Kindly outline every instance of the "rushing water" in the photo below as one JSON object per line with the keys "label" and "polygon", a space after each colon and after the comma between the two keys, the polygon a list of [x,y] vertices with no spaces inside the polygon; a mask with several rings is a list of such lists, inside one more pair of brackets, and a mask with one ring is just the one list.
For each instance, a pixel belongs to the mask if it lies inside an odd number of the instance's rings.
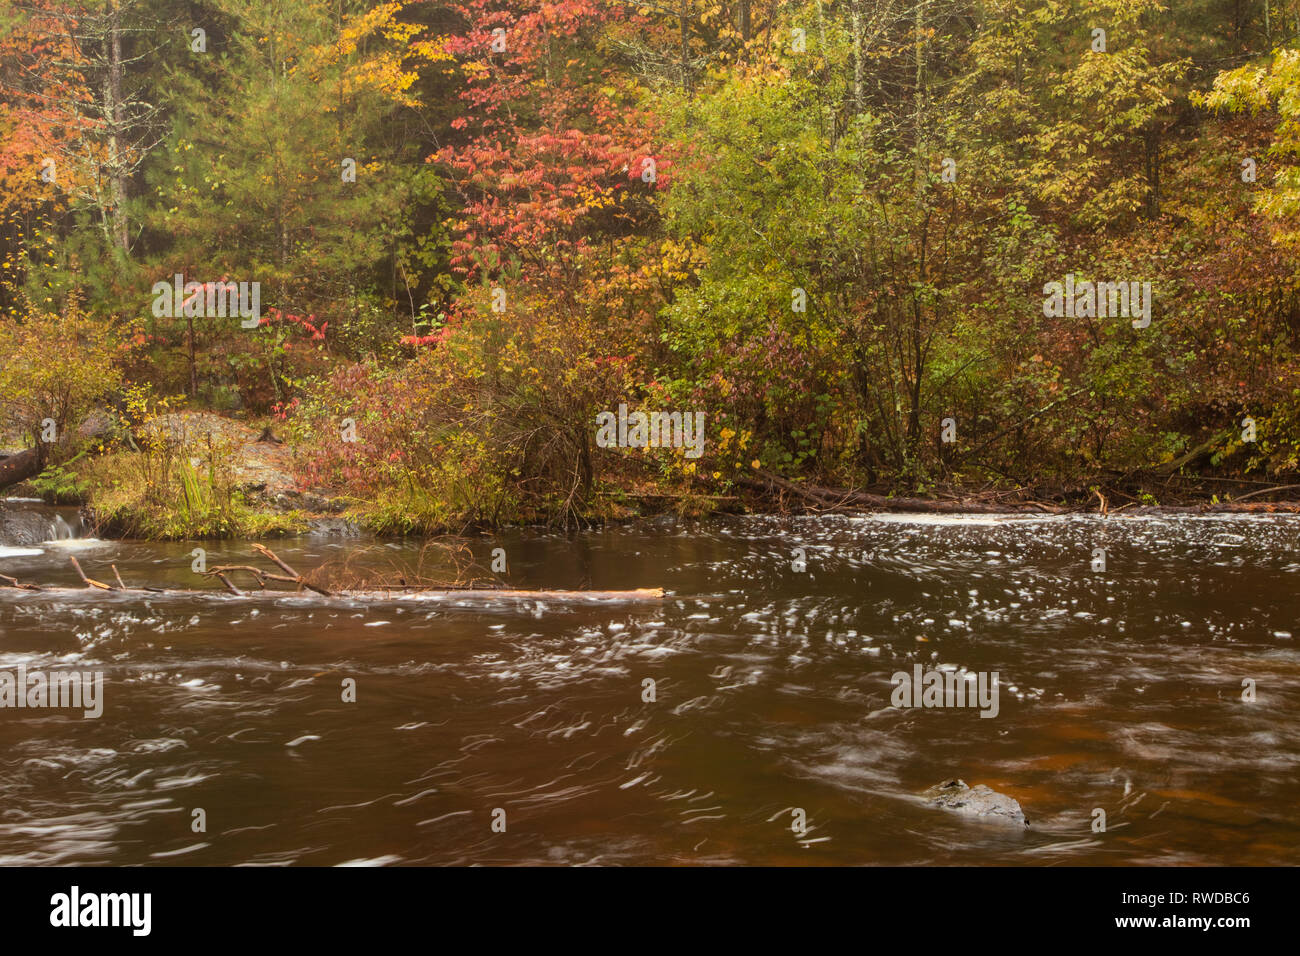
{"label": "rushing water", "polygon": [[[520,587],[668,588],[662,602],[589,605],[547,601],[362,604],[297,596],[246,602],[228,595],[140,600],[101,592],[54,597],[0,588],[0,669],[104,671],[104,716],[90,720],[70,710],[0,710],[0,863],[178,864],[505,863],[582,864],[1044,864],[1295,863],[1300,842],[1300,655],[1297,651],[1300,520],[1285,517],[1009,518],[768,518],[616,528],[569,537],[525,531],[468,542],[479,562],[504,547],[512,583]],[[95,578],[181,587],[203,586],[190,571],[192,543],[162,545],[70,538],[0,551],[0,574],[79,587],[68,552]],[[1000,673],[1000,712],[988,720],[971,708],[891,708],[892,675],[917,665]],[[1031,824],[1028,829],[973,820],[925,805],[915,794],[953,776],[1018,798]],[[387,569],[417,564],[417,543],[307,538],[272,543],[284,560],[303,570],[367,549],[352,560]],[[246,543],[207,544],[209,563],[261,563]],[[1106,571],[1092,570],[1093,548],[1106,549]],[[1106,810],[1106,833],[1093,832],[1094,808]],[[341,700],[346,678],[356,680],[356,703]],[[505,810],[506,832],[492,830],[495,809]],[[206,814],[206,832],[194,832],[195,808]],[[1242,700],[1244,680],[1254,681],[1256,701]]]}

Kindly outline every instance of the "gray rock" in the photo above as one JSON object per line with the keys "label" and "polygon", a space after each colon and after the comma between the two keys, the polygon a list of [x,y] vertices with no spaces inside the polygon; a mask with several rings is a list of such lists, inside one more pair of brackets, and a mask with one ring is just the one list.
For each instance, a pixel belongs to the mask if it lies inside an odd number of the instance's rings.
{"label": "gray rock", "polygon": [[112,435],[114,424],[113,420],[104,407],[100,407],[92,410],[85,418],[77,428],[77,436],[82,439],[107,439]]}
{"label": "gray rock", "polygon": [[[347,503],[346,499],[331,498],[310,492],[304,492],[296,490],[277,491],[274,495],[267,495],[272,504],[281,511],[302,510],[313,512],[338,514],[346,510]],[[266,493],[271,490],[264,487],[260,491]]]}
{"label": "gray rock", "polygon": [[1026,827],[1030,826],[1018,802],[983,785],[971,788],[962,780],[950,780],[925,790],[920,796],[931,806],[951,810],[966,815],[998,822],[1012,823]]}
{"label": "gray rock", "polygon": [[360,536],[360,529],[354,522],[347,518],[331,517],[315,517],[308,520],[308,533],[313,536],[324,537],[331,537],[338,536],[350,538]]}
{"label": "gray rock", "polygon": [[[0,504],[0,546],[30,547],[49,541],[76,536],[76,532],[61,516],[58,510],[42,505],[26,503],[14,506]],[[79,520],[73,517],[73,523],[80,524]]]}

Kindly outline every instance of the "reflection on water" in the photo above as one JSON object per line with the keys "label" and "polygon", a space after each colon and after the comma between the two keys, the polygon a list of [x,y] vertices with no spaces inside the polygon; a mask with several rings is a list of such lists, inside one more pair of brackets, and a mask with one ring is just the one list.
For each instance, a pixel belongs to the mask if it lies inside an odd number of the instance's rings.
{"label": "reflection on water", "polygon": [[[567,538],[526,532],[469,542],[484,565],[493,546],[507,549],[512,583],[524,587],[669,588],[662,603],[590,606],[538,601],[368,605],[295,596],[251,602],[223,596],[142,601],[92,593],[63,599],[0,588],[0,668],[104,670],[105,716],[91,721],[60,711],[0,710],[0,862],[148,864],[661,863],[839,864],[982,863],[1295,863],[1299,831],[1293,791],[1300,769],[1297,519],[1271,516],[1149,519],[880,517],[642,525]],[[79,586],[66,558],[71,544],[89,571],[115,563],[127,581],[194,587],[189,544],[149,545],[76,539],[0,554],[0,573]],[[914,666],[1000,672],[1001,706],[994,720],[969,709],[892,709],[890,676]],[[1032,824],[1027,830],[991,825],[925,806],[915,794],[953,776],[1016,797]],[[304,538],[274,545],[297,568],[337,559],[358,542]],[[418,544],[364,542],[376,567],[417,560]],[[209,563],[247,563],[248,545],[207,543]],[[1092,833],[1093,809],[1106,810],[1107,832]],[[1105,549],[1106,571],[1091,570],[1094,548]],[[356,680],[356,703],[342,701],[345,680]],[[492,831],[495,809],[505,810],[506,832]],[[1242,701],[1244,679],[1255,682],[1256,702]],[[796,808],[808,818],[802,834],[790,827]],[[206,814],[206,833],[191,829],[197,808]]]}

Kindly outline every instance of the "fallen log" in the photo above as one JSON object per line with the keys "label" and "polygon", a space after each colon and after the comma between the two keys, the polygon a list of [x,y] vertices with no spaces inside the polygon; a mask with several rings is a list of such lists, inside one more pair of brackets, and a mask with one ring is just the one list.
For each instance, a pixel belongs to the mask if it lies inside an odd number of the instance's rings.
{"label": "fallen log", "polygon": [[1135,507],[1128,514],[1154,516],[1173,514],[1300,514],[1300,501],[1272,502],[1238,502],[1234,501],[1209,504],[1183,505],[1140,505]]}
{"label": "fallen log", "polygon": [[37,475],[41,470],[41,460],[36,448],[25,450],[5,458],[0,459],[0,489]]}
{"label": "fallen log", "polygon": [[[481,586],[391,585],[379,584],[364,588],[331,590],[311,584],[263,545],[254,545],[255,549],[267,556],[290,575],[273,574],[252,566],[220,566],[204,573],[223,582],[224,590],[146,587],[127,587],[113,566],[120,587],[116,588],[88,577],[74,556],[69,556],[70,562],[87,587],[82,588],[28,584],[6,575],[0,575],[0,590],[35,591],[46,597],[86,596],[104,591],[117,595],[135,595],[151,597],[219,597],[226,600],[251,600],[292,597],[311,599],[300,590],[305,587],[324,599],[397,602],[436,600],[465,601],[536,600],[570,602],[614,602],[660,600],[666,594],[662,588],[645,588],[625,590],[542,590],[508,589],[495,585]],[[263,588],[257,592],[244,592],[233,586],[227,575],[234,571],[242,571],[253,574]],[[296,590],[272,589],[264,587],[267,580],[299,586]]]}
{"label": "fallen log", "polygon": [[768,471],[758,471],[759,478],[741,478],[738,483],[768,493],[779,490],[829,509],[849,507],[872,511],[944,514],[983,514],[1008,513],[1031,505],[1043,514],[1066,514],[1080,510],[1036,501],[1007,501],[984,498],[957,498],[942,500],[905,497],[890,497],[849,489],[834,489],[794,483]]}
{"label": "fallen log", "polygon": [[1171,476],[1183,467],[1211,455],[1214,450],[1231,436],[1233,430],[1227,429],[1215,433],[1185,454],[1169,462],[1149,467],[1141,470],[1157,476]]}
{"label": "fallen log", "polygon": [[1234,496],[1231,503],[1238,503],[1261,495],[1272,494],[1284,491],[1289,491],[1300,489],[1300,484],[1285,484],[1264,488],[1240,495]]}
{"label": "fallen log", "polygon": [[[1144,505],[1135,501],[1120,508],[1112,508],[1108,499],[1097,489],[1091,494],[1099,502],[1095,512],[1081,506],[1060,505],[1016,496],[1017,492],[1005,492],[997,497],[963,497],[941,500],[928,498],[888,497],[850,489],[838,489],[798,484],[766,471],[759,471],[756,478],[739,478],[737,483],[768,494],[779,491],[804,500],[822,511],[842,510],[931,514],[1012,514],[1035,513],[1047,515],[1062,515],[1083,513],[1140,515],[1145,516],[1192,514],[1300,514],[1300,500],[1266,502],[1245,500],[1255,497],[1300,489],[1298,484],[1279,485],[1256,490],[1227,501],[1172,505]],[[1111,493],[1124,494],[1109,487]]]}
{"label": "fallen log", "polygon": [[339,590],[328,595],[308,594],[291,590],[270,589],[257,591],[228,590],[220,588],[198,589],[143,587],[110,588],[106,594],[95,588],[11,583],[14,579],[0,577],[0,592],[34,592],[42,598],[91,597],[106,599],[110,596],[131,596],[143,598],[211,598],[226,601],[259,601],[289,599],[326,602],[337,601],[345,603],[351,601],[382,603],[465,602],[484,605],[504,601],[549,601],[563,603],[612,603],[658,601],[666,596],[663,588],[645,588],[622,590],[574,590],[479,588],[376,588],[360,590]]}

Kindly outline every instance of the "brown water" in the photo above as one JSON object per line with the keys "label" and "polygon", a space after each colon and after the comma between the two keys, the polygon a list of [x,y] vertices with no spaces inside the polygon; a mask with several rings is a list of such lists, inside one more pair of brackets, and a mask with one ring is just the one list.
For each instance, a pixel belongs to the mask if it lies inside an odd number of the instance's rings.
{"label": "brown water", "polygon": [[[249,602],[226,596],[139,600],[89,592],[59,599],[0,588],[0,668],[103,670],[106,708],[98,720],[61,710],[0,710],[0,863],[167,864],[687,864],[1049,864],[1295,864],[1300,837],[1300,657],[1296,649],[1300,524],[1295,518],[979,518],[965,519],[833,518],[639,526],[569,537],[523,532],[469,542],[480,562],[505,547],[511,583],[524,587],[669,588],[662,603],[582,605],[536,601],[360,604],[293,596]],[[111,579],[111,561],[128,581],[194,587],[189,545],[67,540],[0,558],[0,574],[79,585],[66,559],[71,548],[92,576]],[[917,664],[1000,672],[1000,713],[988,720],[972,709],[893,709],[891,674]],[[925,806],[914,794],[953,776],[1018,798],[1030,828],[988,824]],[[365,546],[375,567],[415,563],[419,544],[302,538],[272,544],[289,563],[305,569]],[[247,544],[209,544],[209,563],[257,561]],[[1107,572],[1090,570],[1093,547],[1107,549]],[[1094,807],[1107,811],[1107,832],[1091,832]],[[357,702],[342,702],[343,679],[356,679]],[[193,809],[206,811],[207,832],[192,832]],[[1242,701],[1242,679],[1256,681],[1257,701]],[[505,810],[506,832],[492,831],[494,809]],[[656,701],[643,701],[643,679],[655,680]],[[808,818],[802,834],[791,828],[796,807]],[[796,548],[804,549],[807,572],[792,569]]]}

